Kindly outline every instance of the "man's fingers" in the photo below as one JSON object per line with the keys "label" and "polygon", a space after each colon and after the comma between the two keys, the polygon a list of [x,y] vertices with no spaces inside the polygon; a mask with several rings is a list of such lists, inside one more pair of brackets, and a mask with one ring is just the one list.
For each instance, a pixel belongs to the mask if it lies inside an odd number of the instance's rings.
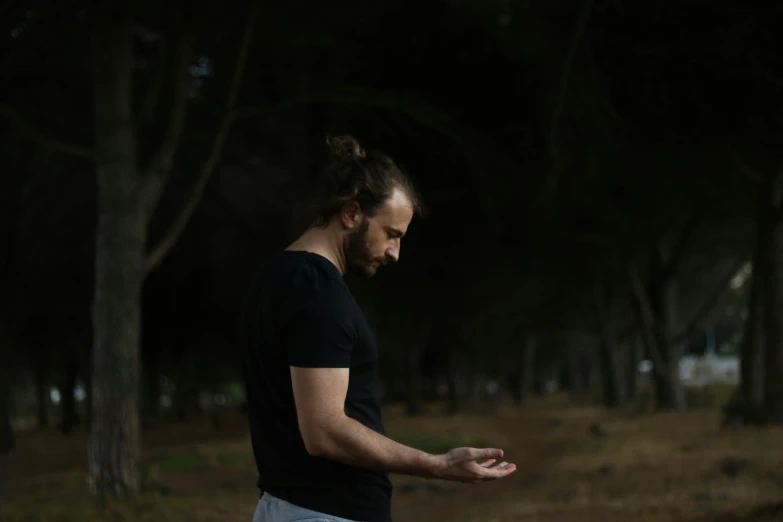
{"label": "man's fingers", "polygon": [[[502,463],[490,468],[486,468],[482,470],[482,479],[485,480],[497,479],[505,477],[516,471],[516,465],[514,464]],[[501,464],[503,465],[501,468]]]}
{"label": "man's fingers", "polygon": [[478,464],[483,467],[488,468],[494,463],[496,462],[496,459],[490,459]]}
{"label": "man's fingers", "polygon": [[480,449],[472,448],[470,452],[470,456],[472,460],[476,460],[481,458],[490,459],[497,459],[503,457],[503,449],[491,448]]}

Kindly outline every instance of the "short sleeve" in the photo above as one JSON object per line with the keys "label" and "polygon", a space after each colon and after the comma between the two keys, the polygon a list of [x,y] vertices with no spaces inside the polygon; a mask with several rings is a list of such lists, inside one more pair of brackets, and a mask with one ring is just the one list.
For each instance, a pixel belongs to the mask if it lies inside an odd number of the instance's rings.
{"label": "short sleeve", "polygon": [[286,341],[289,365],[298,367],[319,368],[346,368],[350,367],[353,346],[357,336],[350,297],[346,289],[334,283],[323,285],[315,292],[306,298],[304,298],[290,318],[286,332]]}

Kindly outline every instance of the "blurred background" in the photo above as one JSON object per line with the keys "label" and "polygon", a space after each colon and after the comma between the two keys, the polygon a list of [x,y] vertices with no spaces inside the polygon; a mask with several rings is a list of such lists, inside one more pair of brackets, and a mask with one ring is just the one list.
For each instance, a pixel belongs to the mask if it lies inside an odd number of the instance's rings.
{"label": "blurred background", "polygon": [[350,133],[366,148],[383,150],[411,171],[430,213],[412,223],[399,262],[369,281],[347,278],[378,338],[386,428],[394,439],[436,453],[458,445],[501,446],[519,469],[508,480],[469,487],[395,476],[395,521],[778,521],[783,519],[783,69],[778,6],[762,9],[738,2],[510,1],[447,0],[316,3],[62,1],[10,0],[0,10],[0,520],[250,520],[257,501],[236,338],[240,302],[255,270],[303,231],[295,210],[310,184],[328,133]]}

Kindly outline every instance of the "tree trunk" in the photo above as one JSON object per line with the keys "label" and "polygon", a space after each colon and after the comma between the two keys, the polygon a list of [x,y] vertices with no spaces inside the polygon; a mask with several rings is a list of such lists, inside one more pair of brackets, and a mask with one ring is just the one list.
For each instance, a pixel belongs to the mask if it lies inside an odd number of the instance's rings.
{"label": "tree trunk", "polygon": [[600,393],[601,385],[600,356],[596,353],[596,349],[593,345],[583,352],[581,362],[583,377],[585,382],[588,395],[592,398],[598,393]]}
{"label": "tree trunk", "polygon": [[[11,422],[11,393],[10,380],[7,375],[7,371],[4,367],[0,372],[0,458],[9,453],[14,449],[15,442]],[[2,477],[0,477],[0,491],[2,488]],[[1,475],[3,470],[0,470]]]}
{"label": "tree trunk", "polygon": [[62,403],[60,429],[64,435],[69,435],[78,421],[78,415],[76,410],[75,391],[76,383],[78,372],[78,361],[76,348],[73,341],[69,341],[67,349],[68,351],[65,370],[65,377],[61,391],[61,397]]}
{"label": "tree trunk", "polygon": [[138,492],[140,483],[139,469],[141,449],[138,403],[138,386],[141,318],[140,299],[145,272],[146,238],[146,217],[143,208],[143,184],[138,171],[132,109],[132,70],[134,65],[133,40],[128,5],[117,13],[107,14],[108,18],[97,23],[93,37],[95,120],[99,211],[96,245],[95,282],[93,309],[93,346],[92,399],[93,412],[88,455],[88,481],[92,494],[102,500],[108,495],[121,496]]}
{"label": "tree trunk", "polygon": [[14,435],[11,423],[11,389],[6,367],[0,369],[0,506],[5,502],[7,478],[11,475],[10,467],[11,465],[11,454],[15,445]]}
{"label": "tree trunk", "polygon": [[199,397],[198,382],[193,380],[192,376],[188,375],[186,371],[180,371],[175,379],[174,406],[176,418],[181,421],[197,414],[199,410]]}
{"label": "tree trunk", "polygon": [[635,297],[636,308],[642,327],[643,340],[649,358],[653,364],[653,379],[656,391],[656,407],[661,410],[681,410],[686,408],[685,391],[679,375],[679,364],[684,348],[684,343],[673,341],[677,326],[677,289],[674,274],[676,263],[665,243],[661,241],[651,253],[650,260],[650,274],[645,284],[634,264],[629,265],[629,273]]}
{"label": "tree trunk", "polygon": [[[84,419],[84,424],[88,432],[91,430],[93,414],[93,410],[92,373],[93,373],[92,364],[86,363],[82,366],[83,371],[85,396]],[[92,351],[90,351],[90,357],[84,361],[92,361]]]}
{"label": "tree trunk", "polygon": [[536,377],[536,367],[535,363],[536,359],[537,341],[535,334],[528,334],[524,340],[522,348],[521,367],[520,372],[521,376],[516,395],[517,395],[521,404],[534,392]]}
{"label": "tree trunk", "polygon": [[49,421],[48,404],[49,400],[48,387],[48,361],[47,356],[38,353],[34,371],[36,400],[38,423],[39,428],[44,429],[49,428]]}
{"label": "tree trunk", "polygon": [[507,398],[506,395],[508,391],[507,374],[504,368],[503,356],[498,346],[494,346],[492,356],[492,370],[491,375],[497,384],[497,388],[491,398],[491,407],[494,412],[500,411]]}
{"label": "tree trunk", "polygon": [[447,363],[446,365],[448,393],[447,398],[446,413],[453,416],[459,412],[460,403],[459,398],[458,381],[459,369],[460,365],[458,364],[459,354],[455,353],[452,347],[447,347]]}
{"label": "tree trunk", "polygon": [[406,403],[406,411],[408,415],[412,416],[421,414],[423,410],[421,396],[422,392],[421,365],[421,346],[419,342],[414,341],[409,344],[405,356]]}
{"label": "tree trunk", "polygon": [[[547,364],[546,365],[543,357],[534,357],[530,361],[526,361],[526,365],[532,366],[532,392],[538,397],[543,397],[547,395],[547,381],[549,377]],[[527,350],[525,356],[529,356]]]}
{"label": "tree trunk", "polygon": [[677,286],[673,276],[661,277],[659,275],[668,257],[668,253],[660,245],[654,260],[655,274],[649,291],[653,315],[657,318],[658,326],[654,330],[655,348],[659,356],[652,360],[660,358],[661,368],[654,371],[657,399],[657,409],[662,410],[684,410],[686,406],[685,390],[679,376],[679,362],[683,355],[684,344],[670,341],[676,333],[678,316],[677,301]]}
{"label": "tree trunk", "polygon": [[740,359],[741,373],[740,389],[742,406],[750,411],[761,412],[764,407],[764,375],[765,371],[764,364],[764,309],[762,301],[765,293],[765,281],[768,275],[767,252],[769,239],[766,233],[766,220],[760,215],[759,222],[759,232],[748,304],[748,314],[746,322]]}
{"label": "tree trunk", "polygon": [[641,357],[641,339],[637,336],[633,336],[629,342],[628,351],[628,358],[626,368],[627,398],[629,402],[635,402],[638,397],[638,392],[639,386],[638,379],[639,365]]}
{"label": "tree trunk", "polygon": [[570,398],[577,402],[581,402],[588,393],[587,380],[582,366],[583,354],[583,347],[572,347],[568,349],[567,362],[568,380],[570,384]]}
{"label": "tree trunk", "polygon": [[158,350],[153,348],[144,351],[142,360],[144,368],[146,388],[145,416],[153,419],[159,417],[159,409],[161,392],[160,387],[160,378],[159,369]]}
{"label": "tree trunk", "polygon": [[656,393],[656,408],[663,411],[670,410],[680,411],[686,408],[684,388],[679,377],[679,366],[676,360],[666,359],[663,367],[654,371],[654,378]]}
{"label": "tree trunk", "polygon": [[623,405],[625,401],[625,389],[623,381],[623,373],[619,358],[617,342],[616,310],[617,312],[616,300],[612,294],[610,286],[607,281],[597,280],[594,290],[600,334],[599,357],[601,366],[603,399],[605,406],[609,408],[617,408]]}
{"label": "tree trunk", "polygon": [[[769,220],[770,225],[766,267],[767,277],[762,279],[765,292],[762,308],[766,324],[765,342],[766,346],[764,364],[766,370],[764,383],[765,397],[764,405],[766,420],[771,423],[778,425],[783,425],[783,321],[781,317],[783,310],[783,222],[779,215],[781,211],[777,204],[769,204],[765,206],[770,210],[765,213]],[[774,182],[768,193],[774,195]]]}
{"label": "tree trunk", "polygon": [[605,333],[600,346],[600,355],[602,368],[603,398],[606,407],[612,409],[620,407],[626,402],[623,368],[620,363],[618,349],[616,345],[616,341],[612,336]]}

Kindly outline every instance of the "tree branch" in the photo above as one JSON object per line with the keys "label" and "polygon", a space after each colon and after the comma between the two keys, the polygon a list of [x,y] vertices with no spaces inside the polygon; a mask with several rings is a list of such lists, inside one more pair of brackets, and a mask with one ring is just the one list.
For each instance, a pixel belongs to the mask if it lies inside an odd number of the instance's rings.
{"label": "tree branch", "polygon": [[165,73],[167,62],[166,58],[168,46],[165,39],[162,39],[160,53],[154,75],[151,79],[142,104],[136,123],[137,127],[150,122],[153,120],[154,111],[158,104],[164,81]]}
{"label": "tree branch", "polygon": [[754,182],[760,185],[763,181],[763,177],[758,172],[742,159],[738,152],[727,141],[723,140],[722,143],[722,147],[742,173]]}
{"label": "tree branch", "polygon": [[41,145],[54,151],[75,157],[85,158],[93,160],[95,157],[95,151],[91,148],[65,143],[55,138],[45,134],[31,124],[16,110],[4,104],[0,104],[0,115],[6,118],[17,127],[21,134]]}
{"label": "tree branch", "polygon": [[183,130],[188,104],[191,79],[189,67],[193,54],[191,41],[189,37],[183,36],[178,40],[176,48],[177,60],[174,93],[174,102],[171,108],[166,135],[160,148],[150,161],[145,171],[145,196],[144,201],[147,220],[151,220],[164,189],[170,178],[173,169],[174,159]]}
{"label": "tree branch", "polygon": [[256,22],[260,9],[260,3],[254,3],[247,20],[243,38],[239,51],[230,89],[226,101],[226,108],[223,119],[216,135],[211,152],[205,163],[193,189],[193,193],[168,231],[148,256],[146,266],[148,272],[154,270],[165,257],[179,238],[189,222],[203,195],[204,190],[219,159],[228,136],[235,117],[235,108],[239,93]]}
{"label": "tree branch", "polygon": [[268,242],[264,235],[253,227],[223,196],[215,193],[215,191],[210,191],[207,196],[209,201],[211,201],[227,215],[239,231],[246,237],[259,245],[263,245]]}
{"label": "tree branch", "polygon": [[691,239],[699,224],[707,206],[705,198],[699,205],[688,217],[678,238],[676,243],[672,249],[668,259],[664,261],[665,265],[659,275],[660,278],[665,281],[673,277],[685,256]]}
{"label": "tree branch", "polygon": [[773,218],[773,223],[778,223],[783,217],[783,171],[779,171],[771,176],[770,184]]}
{"label": "tree branch", "polygon": [[560,157],[557,142],[557,135],[559,127],[559,123],[565,108],[565,99],[567,95],[574,60],[581,41],[584,35],[593,5],[593,0],[584,0],[581,12],[577,23],[577,27],[572,39],[563,64],[560,77],[560,85],[557,100],[552,115],[550,124],[549,141],[548,145],[550,158],[555,162],[556,167],[553,171],[550,183],[553,190],[558,184],[560,175],[558,166],[560,163]]}
{"label": "tree branch", "polygon": [[730,282],[740,269],[746,262],[743,260],[732,265],[731,269],[727,275],[709,296],[686,326],[669,341],[673,344],[678,344],[687,340],[696,328],[708,314],[720,304],[721,299],[730,288]]}
{"label": "tree branch", "polygon": [[759,59],[755,55],[751,57],[751,59],[757,72],[760,76],[768,81],[773,84],[779,87],[783,87],[783,77],[779,77],[768,71],[766,69],[761,63]]}

